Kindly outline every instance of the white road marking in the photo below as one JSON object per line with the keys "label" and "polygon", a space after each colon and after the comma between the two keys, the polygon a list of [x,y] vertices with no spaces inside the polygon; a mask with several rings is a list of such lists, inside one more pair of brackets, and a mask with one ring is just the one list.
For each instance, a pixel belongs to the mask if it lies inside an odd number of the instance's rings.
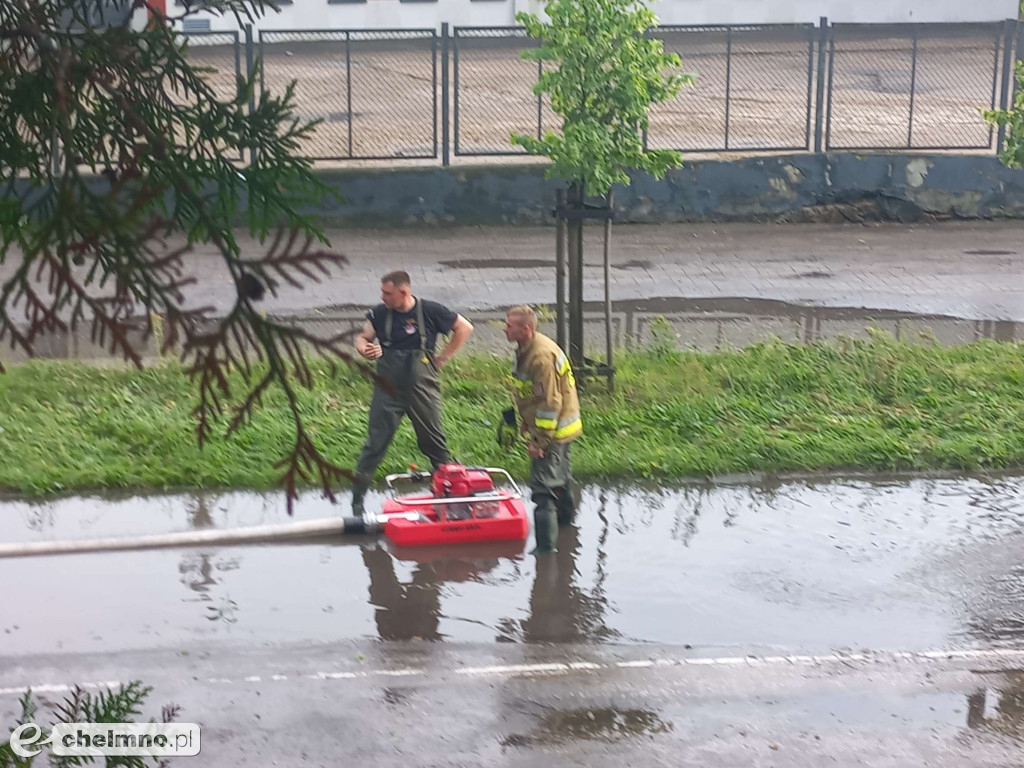
{"label": "white road marking", "polygon": [[[609,662],[580,661],[464,667],[454,672],[463,677],[487,677],[544,676],[617,670],[648,669],[659,667],[710,667],[796,665],[815,666],[840,663],[888,663],[903,662],[926,663],[940,661],[1024,663],[1024,649],[1003,649],[999,650],[937,650],[918,652],[840,653],[816,655],[657,658]],[[422,668],[399,668],[358,671],[322,671],[298,675],[273,674],[266,678],[266,682],[283,682],[300,679],[322,681],[364,679],[376,677],[404,677],[425,676],[433,670]],[[37,683],[0,689],[0,696],[21,696],[27,688],[37,693],[69,693],[75,686],[67,684]],[[234,679],[213,677],[205,679],[207,683],[220,685],[264,682],[264,676],[253,675]],[[120,680],[79,684],[84,689],[115,688],[121,685]]]}

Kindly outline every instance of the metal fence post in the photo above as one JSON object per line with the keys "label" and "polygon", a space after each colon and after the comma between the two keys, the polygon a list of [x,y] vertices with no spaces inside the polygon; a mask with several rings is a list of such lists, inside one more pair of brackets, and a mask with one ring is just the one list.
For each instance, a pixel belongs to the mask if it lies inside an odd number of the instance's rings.
{"label": "metal fence post", "polygon": [[[646,153],[649,149],[649,131],[650,111],[648,110],[644,126],[641,131],[642,145],[642,151]],[[649,28],[644,32],[644,37],[652,37],[654,30]]]}
{"label": "metal fence post", "polygon": [[453,38],[453,81],[452,85],[453,89],[453,142],[455,155],[459,155],[460,129],[460,103],[459,80],[459,41],[458,28],[455,28]]}
{"label": "metal fence post", "polygon": [[826,75],[826,46],[828,42],[828,17],[821,16],[819,22],[816,94],[815,111],[815,127],[814,150],[817,154],[823,151],[823,137]]}
{"label": "metal fence post", "polygon": [[431,40],[431,79],[432,107],[432,122],[433,156],[435,160],[438,156],[438,148],[439,139],[438,135],[439,125],[439,118],[438,109],[439,105],[438,90],[438,58],[439,46],[438,37],[436,30],[432,30]]}
{"label": "metal fence post", "polygon": [[[237,31],[232,31],[232,42],[234,55],[235,75],[235,83],[237,84],[239,78],[242,74],[240,33]],[[264,77],[262,65],[262,39],[260,42],[260,77],[259,82],[261,91],[264,90]],[[245,162],[245,152],[243,147],[238,147],[238,161]]]}
{"label": "metal fence post", "polygon": [[912,34],[912,61],[909,110],[907,148],[910,149],[913,145],[913,128],[916,84],[918,49],[918,36],[917,27],[914,27]]}
{"label": "metal fence post", "polygon": [[564,351],[568,353],[566,323],[566,282],[567,264],[565,239],[566,241],[566,192],[564,188],[558,188],[556,192],[556,206],[555,210],[556,226],[556,331],[557,344]]}
{"label": "metal fence post", "polygon": [[610,242],[612,227],[612,218],[614,206],[614,191],[609,191],[606,198],[608,210],[604,225],[603,264],[606,356],[606,365],[608,369],[608,382],[610,390],[614,390],[614,361],[613,354],[614,350],[612,320],[612,312],[610,262]]}
{"label": "metal fence post", "polygon": [[[1012,63],[1014,59],[1014,35],[1017,22],[1008,18],[1005,23],[1002,75],[999,108],[1005,111],[1009,106],[1010,86],[1012,67]],[[1001,152],[1004,148],[1006,133],[1006,125],[999,125],[997,139],[997,153]]]}
{"label": "metal fence post", "polygon": [[441,77],[441,103],[442,165],[447,168],[450,164],[450,127],[449,102],[450,98],[449,89],[449,23],[442,22],[442,37],[441,54],[442,58]]}
{"label": "metal fence post", "polygon": [[815,55],[815,31],[813,27],[807,34],[807,61],[805,125],[804,140],[802,151],[809,151],[813,149],[812,128],[815,99],[815,79],[814,75]]}
{"label": "metal fence post", "polygon": [[351,52],[351,32],[346,30],[345,35],[346,69],[346,102],[347,124],[347,135],[348,155],[350,159],[354,156],[353,141],[353,117],[354,109],[352,97],[352,75]]}
{"label": "metal fence post", "polygon": [[729,145],[731,85],[732,45],[732,26],[727,27],[726,56],[726,73],[725,96],[724,137],[724,148],[728,151]]}
{"label": "metal fence post", "polygon": [[829,47],[828,62],[828,74],[826,115],[824,137],[824,148],[826,152],[831,148],[831,134],[834,93],[835,44],[835,31],[833,29],[828,36]]}
{"label": "metal fence post", "polygon": [[[236,82],[237,84],[237,78],[242,74],[241,69],[241,57],[239,37],[239,33],[235,31],[231,33],[233,38],[232,42],[233,47]],[[262,67],[261,70],[261,77],[260,81],[262,89],[263,80],[262,75]]]}
{"label": "metal fence post", "polygon": [[1016,21],[1016,45],[1014,51],[1012,71],[1012,76],[1013,86],[1010,101],[1010,105],[1015,105],[1019,86],[1017,81],[1016,72],[1016,64],[1021,58],[1022,49],[1024,49],[1024,22]]}
{"label": "metal fence post", "polygon": [[[538,93],[537,100],[537,126],[536,137],[539,142],[543,137],[542,125],[543,117],[543,95]],[[543,74],[543,61],[538,58],[538,67],[537,76],[539,81]]]}
{"label": "metal fence post", "polygon": [[[250,80],[255,81],[256,74],[255,69],[255,55],[254,46],[253,29],[251,24],[246,24],[244,28],[245,35],[246,57],[246,66],[247,68],[246,77],[248,83]],[[249,101],[249,111],[250,115],[254,113],[256,109],[255,88],[252,86]],[[250,149],[250,164],[256,164],[256,149],[254,147]]]}
{"label": "metal fence post", "polygon": [[569,188],[567,213],[572,211],[572,219],[567,222],[568,232],[568,329],[570,361],[579,372],[585,369],[583,304],[583,275],[584,271],[583,252],[583,214],[585,210],[585,189],[583,183],[572,183]]}

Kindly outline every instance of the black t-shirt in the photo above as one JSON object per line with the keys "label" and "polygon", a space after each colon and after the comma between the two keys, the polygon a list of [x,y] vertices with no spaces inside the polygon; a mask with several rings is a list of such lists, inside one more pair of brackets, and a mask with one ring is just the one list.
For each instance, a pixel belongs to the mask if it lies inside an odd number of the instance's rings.
{"label": "black t-shirt", "polygon": [[[366,317],[372,325],[376,333],[378,343],[386,350],[419,350],[421,344],[417,309],[415,305],[410,312],[403,313],[392,309],[391,346],[385,343],[387,339],[385,327],[388,310],[384,304],[380,304],[367,312]],[[440,303],[418,299],[415,300],[422,303],[423,315],[427,338],[427,349],[432,352],[435,348],[437,336],[450,333],[458,315]]]}

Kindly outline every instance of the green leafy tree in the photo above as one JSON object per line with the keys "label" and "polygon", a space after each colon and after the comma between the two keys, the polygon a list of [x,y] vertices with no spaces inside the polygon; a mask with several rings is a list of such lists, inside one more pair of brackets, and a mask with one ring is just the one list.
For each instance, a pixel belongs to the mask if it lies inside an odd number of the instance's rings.
{"label": "green leafy tree", "polygon": [[643,134],[647,129],[650,106],[674,98],[682,86],[694,83],[693,75],[665,72],[680,68],[679,56],[664,51],[663,42],[648,35],[658,18],[641,0],[550,0],[545,7],[548,22],[530,13],[518,13],[516,19],[526,27],[527,35],[540,41],[539,47],[522,51],[523,58],[548,63],[533,90],[539,95],[549,94],[552,109],[564,119],[562,135],[550,131],[541,139],[520,134],[513,134],[512,142],[551,160],[549,175],[581,186],[591,194],[606,194],[614,183],[629,184],[629,170],[643,170],[660,179],[668,169],[681,165],[681,153],[670,150],[643,150]]}
{"label": "green leafy tree", "polygon": [[[984,119],[992,126],[1007,129],[1005,142],[999,156],[1001,161],[1009,167],[1017,169],[1024,167],[1024,62],[1018,59],[1015,63],[1014,79],[1015,89],[1013,104],[1007,109],[981,110]],[[1021,12],[1024,13],[1024,1],[1020,5]]]}
{"label": "green leafy tree", "polygon": [[1024,167],[1024,62],[1016,61],[1015,69],[1016,94],[1014,98],[1014,103],[1009,109],[983,110],[982,114],[988,123],[995,127],[1007,127],[1004,145],[999,154],[1000,160],[1010,168],[1018,169]]}
{"label": "green leafy tree", "polygon": [[[322,338],[267,318],[255,303],[283,284],[299,288],[346,260],[321,248],[327,240],[301,211],[327,192],[297,150],[316,125],[295,118],[292,87],[280,94],[256,93],[253,71],[239,77],[232,93],[217,92],[205,70],[190,59],[188,41],[175,31],[175,24],[196,12],[233,15],[241,25],[278,6],[273,0],[207,0],[177,5],[169,16],[147,0],[2,0],[0,14],[0,340],[31,356],[41,335],[91,325],[93,337],[140,368],[140,340],[153,333],[155,317],[165,351],[179,350],[188,373],[198,385],[197,431],[200,444],[218,435],[225,420],[228,435],[245,424],[270,386],[281,387],[295,423],[295,441],[282,463],[290,507],[298,481],[319,479],[327,495],[343,471],[324,458],[305,429],[294,387],[312,384],[307,352],[350,359],[339,338]],[[236,287],[233,301],[221,317],[189,295],[199,289],[183,257],[196,242],[212,243]],[[268,248],[265,253],[243,253],[235,234],[239,221]],[[240,371],[250,390],[240,397],[228,385],[231,371]],[[241,152],[256,158],[250,163],[239,162]]]}

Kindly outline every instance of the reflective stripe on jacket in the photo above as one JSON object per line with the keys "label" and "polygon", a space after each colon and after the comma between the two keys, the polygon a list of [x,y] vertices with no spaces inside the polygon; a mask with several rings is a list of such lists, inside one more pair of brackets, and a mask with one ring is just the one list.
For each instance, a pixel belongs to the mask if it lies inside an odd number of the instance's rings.
{"label": "reflective stripe on jacket", "polygon": [[582,433],[582,423],[575,379],[569,361],[554,341],[538,332],[528,345],[517,351],[512,383],[514,395],[523,423],[527,425],[532,442],[543,448],[551,442],[564,443],[574,440]]}

